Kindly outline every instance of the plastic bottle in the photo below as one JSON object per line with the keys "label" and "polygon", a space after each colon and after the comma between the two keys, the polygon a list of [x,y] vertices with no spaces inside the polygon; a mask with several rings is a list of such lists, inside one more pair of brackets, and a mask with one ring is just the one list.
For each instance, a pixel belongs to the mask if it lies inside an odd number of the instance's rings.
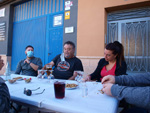
{"label": "plastic bottle", "polygon": [[5,78],[6,81],[10,79],[11,79],[10,73],[11,75],[10,70],[10,66],[8,61],[7,61],[5,74],[6,80]]}
{"label": "plastic bottle", "polygon": [[86,85],[86,82],[83,82],[82,85],[82,97],[87,97],[88,95],[88,89]]}

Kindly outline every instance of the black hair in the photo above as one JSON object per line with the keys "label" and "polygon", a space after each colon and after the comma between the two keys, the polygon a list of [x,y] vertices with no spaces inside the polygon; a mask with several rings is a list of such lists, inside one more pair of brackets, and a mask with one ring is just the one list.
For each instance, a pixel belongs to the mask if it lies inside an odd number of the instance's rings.
{"label": "black hair", "polygon": [[75,44],[73,42],[69,41],[68,41],[64,43],[65,44],[63,45],[68,44],[72,45],[75,50]]}
{"label": "black hair", "polygon": [[119,42],[117,41],[112,42],[114,43],[110,43],[106,45],[106,49],[109,50],[113,51],[113,54],[118,56],[116,58],[119,62],[120,66],[121,66],[121,62],[124,61],[125,61],[124,54],[124,49],[123,45]]}
{"label": "black hair", "polygon": [[25,50],[29,47],[33,48],[34,51],[34,47],[30,45],[29,45],[27,46],[26,46]]}
{"label": "black hair", "polygon": [[123,45],[119,42],[117,41],[112,42],[116,45],[119,50],[118,51],[120,55],[120,60],[125,61],[124,54],[124,49]]}

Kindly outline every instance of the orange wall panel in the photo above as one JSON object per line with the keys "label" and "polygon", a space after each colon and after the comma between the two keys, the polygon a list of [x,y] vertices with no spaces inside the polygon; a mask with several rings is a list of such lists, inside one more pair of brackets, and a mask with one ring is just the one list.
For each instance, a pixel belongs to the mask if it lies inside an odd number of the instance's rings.
{"label": "orange wall panel", "polygon": [[128,8],[129,5],[131,9],[134,4],[138,4],[137,5],[136,7],[140,7],[140,3],[147,2],[150,0],[78,0],[78,16],[77,35],[77,56],[103,56],[104,49],[104,45],[107,28],[107,13],[106,9],[108,9],[114,7],[119,8],[116,10],[122,10],[122,9],[124,5],[124,9]]}

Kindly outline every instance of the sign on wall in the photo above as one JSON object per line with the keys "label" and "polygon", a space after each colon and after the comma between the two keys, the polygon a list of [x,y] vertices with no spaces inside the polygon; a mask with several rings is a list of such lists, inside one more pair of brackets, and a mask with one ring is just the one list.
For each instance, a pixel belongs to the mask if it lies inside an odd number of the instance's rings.
{"label": "sign on wall", "polygon": [[73,6],[73,2],[71,1],[66,1],[65,4],[65,10],[70,10],[70,7]]}
{"label": "sign on wall", "polygon": [[5,8],[1,9],[0,10],[0,17],[4,17],[5,15]]}
{"label": "sign on wall", "polygon": [[70,19],[70,11],[66,11],[68,12],[65,12],[65,20]]}
{"label": "sign on wall", "polygon": [[6,23],[4,22],[2,23],[0,23],[0,41],[4,41],[6,36],[5,37],[6,33],[6,28],[5,30],[6,26]]}
{"label": "sign on wall", "polygon": [[62,20],[62,15],[58,15],[54,16],[54,22],[53,26],[61,26],[63,21]]}
{"label": "sign on wall", "polygon": [[65,33],[73,33],[74,31],[74,27],[72,26],[70,27],[65,27]]}

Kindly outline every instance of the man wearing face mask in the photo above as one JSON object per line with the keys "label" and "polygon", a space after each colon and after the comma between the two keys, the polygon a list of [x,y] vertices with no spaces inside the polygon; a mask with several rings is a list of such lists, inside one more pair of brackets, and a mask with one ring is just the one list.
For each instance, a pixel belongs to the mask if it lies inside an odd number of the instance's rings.
{"label": "man wearing face mask", "polygon": [[[57,79],[65,79],[74,80],[77,74],[78,73],[74,74],[74,71],[83,71],[83,68],[81,60],[79,59],[74,55],[75,51],[75,44],[73,42],[69,41],[68,41],[64,43],[64,47],[63,52],[64,50],[64,55],[63,57],[65,61],[61,61],[61,54],[57,55],[50,63],[47,64],[54,66],[53,73],[54,77]],[[45,71],[46,67],[47,63],[43,68]]]}
{"label": "man wearing face mask", "polygon": [[21,73],[23,75],[37,76],[37,70],[42,68],[42,62],[40,58],[38,58],[34,57],[34,48],[30,45],[28,45],[25,49],[25,53],[27,56],[27,58],[23,60],[21,60],[18,64],[17,68],[15,72],[15,74],[20,74]]}

